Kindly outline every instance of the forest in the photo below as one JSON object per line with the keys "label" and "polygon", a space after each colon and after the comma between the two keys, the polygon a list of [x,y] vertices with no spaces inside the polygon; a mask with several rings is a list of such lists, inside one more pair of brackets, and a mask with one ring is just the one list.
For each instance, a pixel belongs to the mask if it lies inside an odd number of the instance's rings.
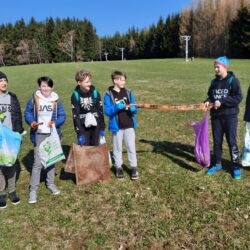
{"label": "forest", "polygon": [[181,13],[175,13],[167,16],[166,18],[160,17],[157,23],[143,29],[132,27],[124,34],[119,33],[119,31],[112,36],[99,37],[92,22],[86,19],[81,20],[73,18],[62,19],[49,17],[44,21],[38,22],[33,16],[27,24],[22,18],[13,24],[9,23],[0,25],[0,66],[10,65],[31,64],[64,62],[116,60],[127,59],[168,58],[174,58],[184,56],[184,42],[181,36],[186,35],[192,36],[189,43],[190,56],[195,57],[215,57],[221,55],[225,55],[236,58],[250,58],[250,0],[193,0],[188,8],[183,9]]}

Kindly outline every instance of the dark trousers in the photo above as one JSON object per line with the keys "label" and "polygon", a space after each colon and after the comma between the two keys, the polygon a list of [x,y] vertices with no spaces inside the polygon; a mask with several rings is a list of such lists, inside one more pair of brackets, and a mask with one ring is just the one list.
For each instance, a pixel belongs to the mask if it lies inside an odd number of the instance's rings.
{"label": "dark trousers", "polygon": [[233,166],[239,166],[239,152],[237,144],[237,131],[238,119],[236,115],[235,117],[213,118],[211,119],[213,138],[214,147],[213,145],[214,154],[214,158],[215,164],[219,164],[221,163],[222,155],[222,147],[224,133],[229,147],[231,159],[231,162]]}
{"label": "dark trousers", "polygon": [[89,146],[98,146],[99,144],[99,139],[100,125],[98,124],[97,126],[93,127],[93,126],[89,128],[84,128],[84,130],[82,134],[80,135],[83,135],[85,137],[85,141],[84,145]]}

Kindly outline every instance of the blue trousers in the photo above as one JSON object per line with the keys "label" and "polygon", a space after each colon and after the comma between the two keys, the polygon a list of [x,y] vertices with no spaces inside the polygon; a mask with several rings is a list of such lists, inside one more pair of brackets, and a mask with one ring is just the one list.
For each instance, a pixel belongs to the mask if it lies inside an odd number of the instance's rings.
{"label": "blue trousers", "polygon": [[224,134],[225,134],[229,149],[230,153],[231,161],[232,165],[237,167],[239,164],[239,152],[237,144],[237,130],[238,120],[237,116],[232,116],[234,117],[228,117],[212,118],[211,121],[213,137],[213,143],[214,158],[215,164],[221,164],[222,154],[222,146]]}

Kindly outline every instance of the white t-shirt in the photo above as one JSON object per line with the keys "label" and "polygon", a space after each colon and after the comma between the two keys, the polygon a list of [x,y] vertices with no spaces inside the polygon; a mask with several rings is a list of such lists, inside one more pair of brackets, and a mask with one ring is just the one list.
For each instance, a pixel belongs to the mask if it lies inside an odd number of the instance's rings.
{"label": "white t-shirt", "polygon": [[53,107],[54,103],[54,102],[58,100],[58,95],[54,92],[53,91],[49,97],[44,97],[41,93],[39,89],[37,92],[36,90],[36,97],[37,95],[39,99],[38,108],[38,120],[37,118],[38,123],[43,123],[43,124],[38,126],[37,134],[38,133],[42,133],[44,134],[52,132],[48,124],[52,119],[53,109],[56,107]]}

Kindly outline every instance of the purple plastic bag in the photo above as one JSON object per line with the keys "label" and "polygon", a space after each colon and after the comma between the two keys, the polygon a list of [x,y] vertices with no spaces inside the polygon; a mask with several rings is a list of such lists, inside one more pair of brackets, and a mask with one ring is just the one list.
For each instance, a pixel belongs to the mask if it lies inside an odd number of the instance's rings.
{"label": "purple plastic bag", "polygon": [[194,128],[195,136],[195,140],[194,153],[196,161],[201,165],[201,166],[206,167],[210,166],[210,153],[209,138],[208,119],[208,111],[206,111],[205,117],[203,120],[195,122],[194,122],[190,125]]}

